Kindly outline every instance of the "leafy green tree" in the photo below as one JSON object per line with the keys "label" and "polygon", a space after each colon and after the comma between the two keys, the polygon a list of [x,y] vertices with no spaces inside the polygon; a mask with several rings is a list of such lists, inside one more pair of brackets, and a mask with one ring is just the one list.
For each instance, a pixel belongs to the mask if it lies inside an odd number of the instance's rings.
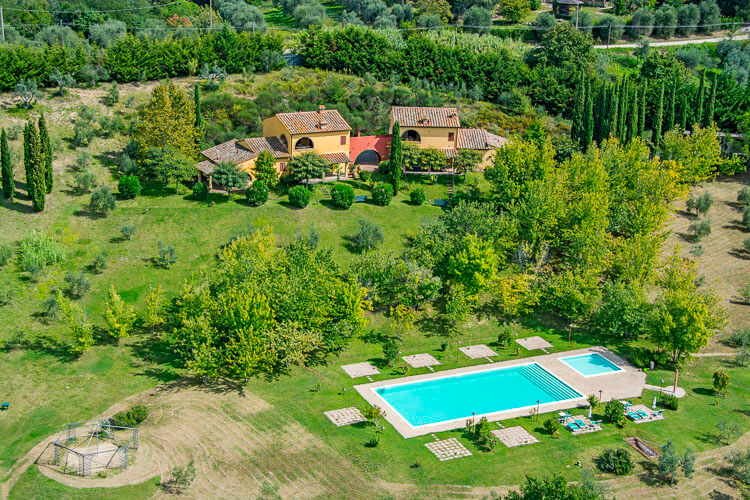
{"label": "leafy green tree", "polygon": [[262,180],[256,180],[249,186],[245,193],[247,201],[253,206],[259,206],[265,203],[268,199],[269,189]]}
{"label": "leafy green tree", "polygon": [[177,262],[177,256],[175,247],[171,244],[166,244],[161,241],[157,241],[157,246],[158,254],[156,262],[161,266],[165,268],[169,268]]}
{"label": "leafy green tree", "polygon": [[71,352],[78,354],[82,354],[88,351],[95,343],[93,336],[93,325],[88,322],[84,310],[77,304],[72,303],[62,296],[62,292],[58,290],[56,299],[59,308],[70,332],[73,342],[70,348]]}
{"label": "leafy green tree", "polygon": [[146,302],[146,306],[144,322],[144,326],[152,328],[152,332],[161,325],[166,323],[166,319],[164,315],[164,291],[160,284],[155,288],[151,285],[147,291]]}
{"label": "leafy green tree", "polygon": [[168,149],[178,151],[189,159],[196,157],[199,132],[195,125],[195,109],[193,101],[182,90],[169,81],[168,85],[160,84],[152,92],[150,100],[146,107],[139,112],[139,120],[136,125],[133,137],[139,148],[139,153],[144,156],[150,149]]}
{"label": "leafy green tree", "polygon": [[184,154],[178,150],[170,148],[164,148],[158,147],[147,150],[144,154],[141,163],[144,174],[150,177],[160,181],[167,185],[173,180],[175,183],[175,194],[179,189],[179,183],[186,180],[193,178],[196,174],[194,163]]}
{"label": "leafy green tree", "polygon": [[451,286],[445,299],[445,318],[452,331],[457,331],[460,325],[469,319],[474,301],[469,297],[463,285],[457,283]]}
{"label": "leafy green tree", "polygon": [[581,270],[576,272],[566,269],[556,275],[549,277],[543,285],[541,302],[545,309],[555,313],[571,321],[578,321],[591,315],[600,299],[601,295],[597,276],[589,270]]}
{"label": "leafy green tree", "polygon": [[120,195],[123,199],[133,199],[140,195],[141,191],[141,185],[139,179],[135,176],[121,176],[118,182],[118,191]]}
{"label": "leafy green tree", "polygon": [[108,101],[110,106],[113,106],[119,102],[120,98],[119,87],[116,81],[113,81],[108,93]]}
{"label": "leafy green tree", "polygon": [[696,285],[696,271],[694,263],[673,255],[666,264],[660,279],[661,291],[655,300],[648,324],[652,339],[661,347],[670,350],[674,362],[680,361],[682,357],[698,351],[707,345],[715,332],[725,325],[725,314],[716,295],[708,291],[700,291]]}
{"label": "leafy green tree", "polygon": [[601,304],[595,316],[594,320],[599,329],[607,335],[615,338],[631,340],[636,339],[645,332],[645,324],[648,312],[648,301],[642,286],[638,283],[626,283],[618,280],[614,282],[608,282],[604,285]]}
{"label": "leafy green tree", "polygon": [[700,241],[711,233],[711,223],[709,219],[702,219],[704,220],[695,221],[690,224],[688,228],[688,232],[692,233],[697,241]]}
{"label": "leafy green tree", "polygon": [[127,305],[116,291],[114,285],[110,285],[107,299],[105,303],[105,308],[104,317],[107,327],[108,332],[119,341],[123,338],[129,336],[136,318],[135,310],[133,306]]}
{"label": "leafy green tree", "polygon": [[14,198],[15,188],[13,168],[11,161],[10,150],[5,129],[3,128],[0,132],[0,179],[2,182],[3,198],[12,200]]}
{"label": "leafy green tree", "polygon": [[527,15],[530,11],[529,1],[521,0],[500,0],[498,7],[499,12],[509,23],[517,23]]}
{"label": "leafy green tree", "polygon": [[70,272],[65,274],[64,280],[66,287],[66,292],[68,296],[75,299],[79,299],[86,295],[91,288],[91,284],[87,277],[83,273],[77,272]]}
{"label": "leafy green tree", "polygon": [[301,4],[294,9],[293,16],[301,28],[308,28],[317,26],[321,26],[326,22],[327,16],[325,7],[321,3],[316,0],[309,0]]}
{"label": "leafy green tree", "polygon": [[691,448],[687,448],[680,463],[682,469],[684,474],[687,478],[691,478],[693,473],[695,470],[695,462],[696,458],[695,453]]}
{"label": "leafy green tree", "polygon": [[202,114],[201,103],[200,87],[197,83],[194,87],[193,99],[194,105],[195,121],[194,126],[197,132],[199,139],[203,134],[203,118]]}
{"label": "leafy green tree", "polygon": [[718,135],[718,129],[714,123],[708,127],[701,127],[696,123],[689,135],[685,135],[679,130],[673,130],[666,133],[661,144],[661,156],[666,159],[673,160],[679,164],[680,180],[686,184],[695,184],[714,177],[720,172],[731,167],[733,160],[722,157],[721,146]]}
{"label": "leafy green tree", "polygon": [[487,288],[495,276],[498,263],[498,258],[491,245],[472,234],[465,236],[455,254],[448,258],[446,273],[452,283],[461,284],[470,297],[476,296]]}
{"label": "leafy green tree", "polygon": [[352,237],[352,244],[359,252],[368,252],[378,247],[384,241],[384,237],[381,228],[371,221],[364,219],[360,219],[358,223],[358,230]]}
{"label": "leafy green tree", "polygon": [[267,187],[272,190],[275,189],[279,181],[279,176],[275,166],[275,161],[272,154],[266,151],[262,151],[258,156],[253,167],[253,174],[256,180],[264,182]]}
{"label": "leafy green tree", "polygon": [[222,186],[223,186],[227,193],[229,199],[231,199],[231,190],[235,188],[242,188],[248,183],[250,178],[248,174],[242,170],[234,162],[221,162],[215,169],[213,173],[213,180]]}
{"label": "leafy green tree", "polygon": [[349,184],[338,183],[331,187],[331,196],[333,204],[339,208],[348,209],[353,205],[355,198],[354,190]]}
{"label": "leafy green tree", "polygon": [[730,376],[725,370],[719,370],[713,373],[713,384],[714,390],[717,395],[723,395],[725,398],[728,393],[728,389],[730,381]]}
{"label": "leafy green tree", "polygon": [[702,0],[699,5],[700,15],[700,26],[699,31],[706,33],[711,33],[717,29],[717,25],[721,20],[721,12],[716,0]]}
{"label": "leafy green tree", "polygon": [[632,469],[634,465],[632,458],[628,450],[621,448],[614,449],[610,448],[604,451],[598,458],[597,463],[598,468],[604,472],[611,473],[618,475],[624,475],[629,473]]}
{"label": "leafy green tree", "polygon": [[300,183],[304,181],[305,187],[307,187],[310,179],[323,177],[325,173],[329,168],[329,164],[320,154],[313,152],[306,152],[294,156],[288,165],[291,177],[294,182]]}
{"label": "leafy green tree", "polygon": [[311,192],[303,186],[299,185],[291,188],[288,193],[289,201],[292,205],[298,208],[305,208],[309,203],[311,196]]}
{"label": "leafy green tree", "polygon": [[624,405],[618,400],[610,400],[605,406],[604,413],[604,417],[605,421],[615,424],[620,427],[624,426],[625,421],[624,410]]}
{"label": "leafy green tree", "polygon": [[123,236],[126,240],[131,240],[137,229],[137,226],[134,224],[126,224],[121,227],[120,231]]}
{"label": "leafy green tree", "polygon": [[672,484],[677,482],[676,474],[680,464],[680,459],[676,451],[672,440],[668,440],[666,444],[662,449],[662,453],[658,460],[657,469],[659,476],[667,483]]}
{"label": "leafy green tree", "polygon": [[207,81],[207,87],[211,90],[217,90],[227,77],[226,71],[215,62],[210,67],[208,63],[205,63],[201,71],[200,76],[203,79]]}
{"label": "leafy green tree", "polygon": [[475,5],[467,10],[463,17],[463,25],[473,27],[472,32],[480,33],[480,34],[488,32],[490,27],[492,26],[492,12],[485,8]]}
{"label": "leafy green tree", "polygon": [[102,185],[96,190],[92,192],[88,206],[89,211],[94,215],[102,217],[106,217],[115,207],[115,196],[107,185]]}
{"label": "leafy green tree", "polygon": [[53,82],[58,86],[58,96],[65,96],[65,87],[70,87],[75,84],[75,81],[71,74],[67,73],[63,73],[58,69],[54,69],[50,75],[49,79]]}
{"label": "leafy green tree", "polygon": [[30,109],[36,100],[40,98],[42,94],[38,89],[38,82],[34,79],[24,79],[22,78],[16,83],[14,91],[15,96],[21,99],[26,109]]}

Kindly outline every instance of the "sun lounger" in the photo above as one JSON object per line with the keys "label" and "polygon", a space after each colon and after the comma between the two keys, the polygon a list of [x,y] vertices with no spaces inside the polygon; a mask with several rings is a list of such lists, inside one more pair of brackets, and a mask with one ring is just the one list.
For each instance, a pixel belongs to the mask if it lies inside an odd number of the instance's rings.
{"label": "sun lounger", "polygon": [[578,426],[583,428],[587,427],[586,423],[581,420],[577,419],[573,421],[575,422],[574,423],[578,425]]}
{"label": "sun lounger", "polygon": [[621,403],[627,408],[633,405],[632,404],[630,401],[629,401],[620,400]]}
{"label": "sun lounger", "polygon": [[636,421],[641,420],[644,418],[635,412],[628,412],[627,415],[631,420]]}
{"label": "sun lounger", "polygon": [[359,203],[366,202],[368,197],[366,196],[368,195],[356,195],[355,198],[355,203]]}
{"label": "sun lounger", "polygon": [[653,412],[653,416],[658,417],[663,415],[664,410],[657,410]]}
{"label": "sun lounger", "polygon": [[635,413],[639,415],[642,419],[646,419],[649,418],[649,415],[646,413],[642,411],[636,411]]}
{"label": "sun lounger", "polygon": [[0,410],[5,410],[9,409],[10,403],[0,403]]}
{"label": "sun lounger", "polygon": [[577,424],[573,422],[570,422],[566,424],[566,426],[570,431],[575,432],[582,430],[583,430],[583,428]]}

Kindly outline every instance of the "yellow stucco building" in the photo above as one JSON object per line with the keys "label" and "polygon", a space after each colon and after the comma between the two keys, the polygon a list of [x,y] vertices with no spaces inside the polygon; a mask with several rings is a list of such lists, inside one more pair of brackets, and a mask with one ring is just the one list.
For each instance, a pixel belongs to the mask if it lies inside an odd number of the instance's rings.
{"label": "yellow stucco building", "polygon": [[462,149],[478,151],[482,156],[479,168],[485,168],[490,165],[493,159],[495,149],[504,145],[508,141],[502,137],[478,128],[462,128],[457,108],[429,107],[407,107],[393,106],[390,111],[390,125],[389,132],[392,133],[394,122],[399,123],[402,140],[415,144],[422,148],[434,148],[444,153],[449,160],[456,157],[458,151]]}
{"label": "yellow stucco building", "polygon": [[263,121],[263,137],[249,138],[238,140],[234,139],[202,151],[203,160],[196,165],[203,179],[208,182],[211,189],[213,171],[218,164],[226,161],[235,163],[253,178],[253,168],[257,157],[263,151],[269,151],[274,157],[276,168],[280,176],[286,172],[288,163],[295,155],[307,152],[319,153],[331,166],[332,171],[344,175],[348,173],[350,138],[351,128],[337,110],[327,110],[321,105],[317,111],[279,113]]}

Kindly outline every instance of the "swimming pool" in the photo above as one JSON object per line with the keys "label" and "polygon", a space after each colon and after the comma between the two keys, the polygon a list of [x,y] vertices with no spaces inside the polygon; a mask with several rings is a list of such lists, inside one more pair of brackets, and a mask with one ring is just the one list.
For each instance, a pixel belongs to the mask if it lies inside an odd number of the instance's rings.
{"label": "swimming pool", "polygon": [[597,376],[615,372],[622,371],[622,369],[604,357],[597,353],[587,354],[563,358],[559,358],[561,362],[566,364],[585,377]]}
{"label": "swimming pool", "polygon": [[436,378],[418,382],[398,384],[376,388],[375,392],[412,427],[464,419],[507,410],[523,408],[576,399],[583,397],[580,393],[563,382],[536,363],[528,364]]}

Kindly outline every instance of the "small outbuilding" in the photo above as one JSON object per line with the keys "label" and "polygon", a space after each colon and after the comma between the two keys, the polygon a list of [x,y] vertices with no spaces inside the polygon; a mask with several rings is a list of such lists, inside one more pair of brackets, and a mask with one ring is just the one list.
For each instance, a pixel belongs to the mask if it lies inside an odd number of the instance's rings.
{"label": "small outbuilding", "polygon": [[555,16],[564,17],[570,17],[574,16],[584,3],[583,1],[579,0],[555,0],[553,3],[553,11]]}

